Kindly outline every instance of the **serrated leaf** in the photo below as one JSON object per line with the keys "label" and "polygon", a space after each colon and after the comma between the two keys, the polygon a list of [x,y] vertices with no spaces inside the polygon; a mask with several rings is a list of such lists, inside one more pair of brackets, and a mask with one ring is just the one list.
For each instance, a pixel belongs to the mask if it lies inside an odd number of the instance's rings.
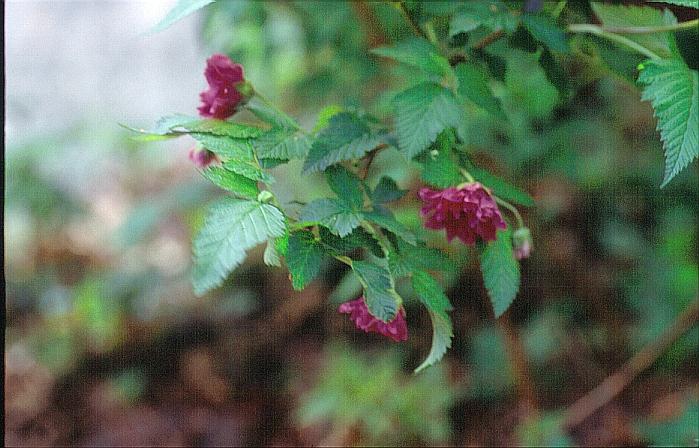
{"label": "serrated leaf", "polygon": [[289,239],[286,256],[286,261],[292,280],[292,285],[295,290],[301,290],[318,275],[323,261],[324,251],[322,247],[315,239],[313,235],[310,231],[300,231],[290,234]]}
{"label": "serrated leaf", "polygon": [[332,117],[337,114],[343,112],[343,108],[336,104],[332,104],[324,107],[318,114],[316,124],[313,129],[313,133],[317,133],[328,126]]}
{"label": "serrated leaf", "polygon": [[438,85],[430,83],[422,83],[397,95],[394,100],[396,115],[396,128],[400,149],[409,160],[426,149],[431,144],[435,141],[439,133],[448,128],[458,126],[463,117],[461,108],[450,91]]}
{"label": "serrated leaf", "polygon": [[361,216],[359,213],[352,210],[345,204],[335,199],[324,198],[315,200],[307,204],[301,211],[299,218],[301,222],[317,223],[326,227],[335,234],[344,237],[353,231],[352,230],[360,225]]}
{"label": "serrated leaf", "polygon": [[364,200],[361,186],[361,182],[355,175],[351,173],[345,168],[341,166],[334,166],[326,169],[326,180],[331,189],[338,197],[342,201],[352,210],[361,210]]}
{"label": "serrated leaf", "polygon": [[237,123],[214,119],[208,119],[204,120],[197,120],[181,123],[170,127],[169,130],[180,126],[190,132],[207,133],[220,136],[226,136],[241,139],[246,139],[259,137],[262,133],[262,129],[253,126]]}
{"label": "serrated leaf", "polygon": [[398,311],[398,307],[401,300],[394,288],[394,283],[390,273],[387,269],[376,264],[364,261],[352,261],[352,270],[357,274],[364,289],[364,298],[371,315],[385,322],[389,322],[394,319]]}
{"label": "serrated leaf", "polygon": [[426,247],[423,242],[415,245],[407,244],[398,239],[396,242],[396,249],[389,252],[388,260],[390,270],[396,278],[405,276],[417,270],[436,270],[448,272],[454,272],[455,264],[451,259],[440,250]]}
{"label": "serrated leaf", "polygon": [[280,256],[275,246],[275,240],[268,240],[265,250],[263,254],[263,261],[267,266],[281,267],[281,261]]}
{"label": "serrated leaf", "polygon": [[244,197],[247,197],[252,199],[256,198],[259,193],[257,182],[253,180],[219,166],[212,166],[201,171],[202,175],[217,186],[223,189]]}
{"label": "serrated leaf", "polygon": [[321,131],[312,145],[305,162],[303,170],[307,173],[325,170],[327,167],[342,161],[360,158],[381,144],[385,142],[385,135],[373,133],[367,124],[353,113],[342,112],[334,115],[330,118],[328,126]]}
{"label": "serrated leaf", "polygon": [[492,30],[501,29],[510,32],[515,30],[518,23],[517,19],[501,1],[495,0],[471,0],[464,3],[462,7],[456,11],[451,20],[449,30],[450,37],[460,33],[464,33],[472,31],[481,26],[485,27]]}
{"label": "serrated leaf", "polygon": [[458,91],[460,95],[469,100],[484,110],[490,113],[494,116],[502,119],[506,118],[499,101],[494,97],[488,83],[489,78],[485,71],[480,67],[476,65],[468,63],[460,63],[455,68],[455,73],[459,83]]}
{"label": "serrated leaf", "polygon": [[405,195],[406,190],[400,190],[395,181],[389,177],[383,176],[375,188],[370,194],[371,199],[373,203],[381,204],[394,201],[399,199]]}
{"label": "serrated leaf", "polygon": [[464,182],[459,166],[453,157],[451,148],[446,147],[436,150],[428,151],[425,156],[424,167],[421,176],[424,181],[429,184],[441,188],[445,188],[457,185]]}
{"label": "serrated leaf", "polygon": [[[657,9],[645,6],[631,6],[606,4],[599,2],[591,2],[591,7],[604,26],[609,27],[649,27],[671,25],[677,24],[677,20],[670,10],[661,11]],[[624,37],[634,41],[663,58],[680,57],[673,32],[662,32],[660,33],[632,34],[625,34]]]}
{"label": "serrated leaf", "polygon": [[470,161],[466,161],[465,164],[468,171],[475,179],[485,186],[489,188],[499,197],[508,201],[527,207],[531,207],[535,205],[535,201],[529,194],[499,177],[481,168],[475,166]]}
{"label": "serrated leaf", "polygon": [[664,3],[693,8],[699,9],[699,0],[646,0],[647,2],[658,3]]}
{"label": "serrated leaf", "polygon": [[272,107],[257,97],[259,96],[254,96],[243,106],[261,120],[277,128],[293,130],[299,130],[299,125],[295,120],[284,113]]}
{"label": "serrated leaf", "polygon": [[503,231],[497,231],[497,240],[487,243],[481,255],[481,269],[485,286],[492,304],[494,312],[496,318],[503,314],[509,307],[516,297],[520,284],[520,272],[519,265],[514,256],[511,238],[511,231],[508,229]]}
{"label": "serrated leaf", "polygon": [[174,7],[167,14],[152,30],[153,33],[162,31],[169,27],[176,22],[191,14],[214,1],[215,0],[178,0]]}
{"label": "serrated leaf", "polygon": [[224,159],[254,160],[252,145],[245,139],[237,139],[225,136],[221,136],[203,133],[191,133],[190,135],[201,144],[201,146],[213,152]]}
{"label": "serrated leaf", "polygon": [[255,181],[261,181],[267,184],[270,184],[274,182],[274,178],[261,169],[254,160],[228,159],[223,165],[224,168],[235,173],[243,176]]}
{"label": "serrated leaf", "polygon": [[533,37],[551,50],[563,53],[568,53],[570,49],[565,32],[559,28],[551,17],[545,15],[525,13],[521,18],[524,27],[530,32]]}
{"label": "serrated leaf", "polygon": [[411,231],[398,221],[395,218],[390,212],[386,211],[386,213],[380,213],[375,210],[374,211],[363,213],[364,218],[376,224],[382,228],[396,235],[405,241],[411,244],[416,244],[416,237]]}
{"label": "serrated leaf", "polygon": [[665,152],[666,163],[664,177],[661,187],[665,186],[670,180],[690,163],[699,156],[699,76],[697,71],[689,69],[681,59],[672,60],[657,60],[647,61],[643,64],[639,74],[638,83],[644,86],[641,100],[650,101],[654,109],[654,113],[658,120],[657,128],[660,132]]}
{"label": "serrated leaf", "polygon": [[209,290],[221,285],[228,274],[244,260],[247,250],[271,238],[283,236],[285,229],[284,216],[280,210],[269,204],[264,204],[254,201],[230,198],[224,198],[211,206],[202,228],[194,240],[193,245],[194,258],[193,283],[195,294],[200,296]]}
{"label": "serrated leaf", "polygon": [[277,128],[273,128],[262,135],[251,142],[255,148],[259,158],[288,160],[293,159],[300,159],[306,156],[311,146],[311,142],[310,138],[294,130]]}
{"label": "serrated leaf", "polygon": [[430,43],[424,39],[415,37],[411,37],[390,47],[381,47],[370,50],[377,55],[395,60],[401,63],[421,69],[427,73],[439,76],[444,76],[451,72],[451,68],[448,60],[439,54],[439,51]]}
{"label": "serrated leaf", "polygon": [[197,121],[197,118],[189,115],[179,114],[173,114],[160,118],[156,123],[155,127],[151,132],[155,134],[167,134],[175,128],[180,127],[188,123],[191,123]]}
{"label": "serrated leaf", "polygon": [[415,271],[412,276],[412,286],[418,297],[427,309],[430,315],[433,327],[433,336],[431,349],[426,359],[415,370],[415,374],[439,361],[451,346],[451,341],[453,337],[452,322],[447,312],[453,309],[440,284],[434,278],[424,271]]}
{"label": "serrated leaf", "polygon": [[384,256],[382,249],[374,237],[361,227],[356,228],[348,235],[342,238],[337,236],[324,227],[319,227],[319,234],[322,242],[326,249],[333,255],[341,255],[359,248],[367,249],[375,256],[380,258]]}

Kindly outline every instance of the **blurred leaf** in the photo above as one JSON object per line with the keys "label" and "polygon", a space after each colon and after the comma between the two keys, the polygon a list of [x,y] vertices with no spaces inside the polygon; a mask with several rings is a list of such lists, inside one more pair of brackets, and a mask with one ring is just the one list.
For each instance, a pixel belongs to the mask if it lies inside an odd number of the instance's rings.
{"label": "blurred leaf", "polygon": [[412,277],[412,284],[413,288],[422,302],[428,310],[432,321],[433,331],[432,347],[428,356],[421,365],[415,369],[415,374],[439,361],[451,346],[451,341],[453,337],[452,325],[451,320],[447,312],[453,309],[447,297],[444,293],[440,284],[434,280],[434,278],[424,271],[414,271]]}
{"label": "blurred leaf", "polygon": [[429,83],[422,83],[397,95],[394,100],[396,115],[396,128],[400,149],[409,160],[427,148],[437,137],[439,133],[448,128],[458,126],[463,118],[463,113],[452,93],[443,87]]}
{"label": "blurred leaf", "polygon": [[187,122],[168,127],[169,130],[177,127],[181,127],[191,132],[206,133],[222,136],[226,136],[239,139],[246,139],[259,137],[264,132],[260,128],[248,125],[215,119],[206,119]]}
{"label": "blurred leaf", "polygon": [[284,215],[274,206],[253,201],[229,198],[223,198],[211,206],[203,227],[195,238],[193,244],[194,259],[193,280],[194,291],[199,296],[216,287],[220,286],[231,271],[241,264],[245,257],[245,251],[273,237],[280,237],[285,233]]}
{"label": "blurred leaf", "polygon": [[389,264],[391,271],[395,277],[403,277],[417,270],[431,271],[436,270],[450,272],[454,270],[455,263],[440,250],[426,247],[422,242],[415,245],[407,244],[397,241],[397,250],[389,252]]}
{"label": "blurred leaf", "polygon": [[534,14],[524,13],[521,19],[524,26],[530,32],[534,38],[545,45],[551,50],[567,54],[570,50],[566,35],[557,25],[553,19],[549,16],[538,14]]}
{"label": "blurred leaf", "polygon": [[664,178],[661,187],[665,187],[670,180],[690,163],[699,156],[699,74],[694,70],[689,69],[683,61],[679,59],[648,61],[642,64],[642,68],[639,74],[638,83],[644,86],[642,95],[642,99],[651,102],[658,121],[657,128],[660,132],[664,144],[666,163]]}
{"label": "blurred leaf", "polygon": [[382,176],[377,185],[370,194],[371,201],[377,204],[381,204],[397,200],[404,196],[407,190],[401,190],[393,179],[387,176]]}
{"label": "blurred leaf", "polygon": [[330,119],[334,116],[342,112],[343,112],[343,108],[335,104],[331,104],[333,105],[326,106],[319,112],[316,124],[313,129],[313,132],[316,133],[327,127],[330,123]]}
{"label": "blurred leaf", "polygon": [[202,147],[216,154],[225,160],[230,158],[242,160],[254,160],[253,149],[249,142],[245,139],[238,139],[225,136],[219,136],[211,134],[198,133],[189,134],[200,143]]}
{"label": "blurred leaf", "polygon": [[664,421],[646,419],[639,421],[634,425],[636,429],[647,442],[652,446],[696,446],[699,439],[699,401],[694,397],[688,397],[683,404],[681,413]]}
{"label": "blurred leaf", "polygon": [[486,72],[480,67],[474,64],[460,63],[455,68],[456,76],[459,82],[458,93],[489,113],[498,118],[507,119],[498,100],[494,97],[488,84],[489,78]]}
{"label": "blurred leaf", "polygon": [[380,246],[374,237],[361,227],[354,229],[350,234],[343,238],[336,236],[324,227],[320,227],[319,233],[322,243],[329,252],[334,255],[341,255],[359,248],[368,249],[375,257],[383,257],[383,252]]}
{"label": "blurred leaf", "polygon": [[559,97],[557,89],[551,84],[539,62],[537,56],[514,50],[507,55],[506,60],[505,83],[515,107],[524,109],[531,117],[542,119],[549,116],[558,103]]}
{"label": "blurred leaf", "polygon": [[415,67],[428,73],[439,76],[445,76],[451,72],[451,68],[448,60],[439,54],[439,51],[430,43],[424,39],[415,37],[411,37],[391,47],[372,48],[371,52],[380,56],[393,59],[401,63]]}
{"label": "blurred leaf", "polygon": [[487,243],[481,255],[481,268],[485,285],[493,307],[494,314],[496,318],[503,314],[514,300],[519,289],[520,283],[520,275],[519,264],[514,256],[511,238],[511,232],[509,228],[506,230],[497,232],[497,240]]}
{"label": "blurred leaf", "polygon": [[299,125],[293,119],[284,113],[272,107],[264,101],[260,100],[258,96],[253,96],[244,107],[251,112],[261,120],[277,128],[293,130],[299,130]]}
{"label": "blurred leaf", "polygon": [[510,364],[508,360],[504,336],[498,328],[491,325],[482,328],[472,336],[468,359],[468,365],[470,369],[469,394],[471,396],[488,400],[492,400],[510,390],[514,384],[514,378]]}
{"label": "blurred leaf", "polygon": [[401,301],[401,299],[395,291],[393,279],[389,271],[385,268],[376,264],[364,261],[352,261],[352,268],[359,278],[364,288],[364,296],[368,309],[373,316],[385,322],[389,322],[394,319],[398,311],[398,306]]}
{"label": "blurred leaf", "polygon": [[450,22],[449,35],[453,36],[459,33],[469,32],[481,26],[487,27],[491,30],[503,29],[508,32],[514,31],[517,27],[518,19],[512,14],[504,3],[498,0],[471,0],[464,3],[460,9],[456,11]]}
{"label": "blurred leaf", "polygon": [[214,1],[215,0],[178,0],[176,4],[160,22],[153,28],[152,32],[160,32],[171,26],[171,25]]}
{"label": "blurred leaf", "polygon": [[322,247],[315,239],[313,235],[310,231],[299,231],[290,234],[288,247],[286,257],[287,266],[291,275],[293,288],[296,290],[301,290],[318,275],[323,261],[324,251]]}
{"label": "blurred leaf", "polygon": [[275,240],[268,240],[265,250],[263,254],[263,262],[268,266],[281,267],[281,261],[280,256],[275,246]]}
{"label": "blurred leaf", "polygon": [[664,3],[693,8],[699,9],[699,3],[695,0],[646,0],[647,2],[656,3]]}
{"label": "blurred leaf", "polygon": [[219,187],[225,190],[250,199],[255,199],[259,193],[257,182],[249,178],[230,171],[224,167],[212,166],[201,171],[203,176]]}

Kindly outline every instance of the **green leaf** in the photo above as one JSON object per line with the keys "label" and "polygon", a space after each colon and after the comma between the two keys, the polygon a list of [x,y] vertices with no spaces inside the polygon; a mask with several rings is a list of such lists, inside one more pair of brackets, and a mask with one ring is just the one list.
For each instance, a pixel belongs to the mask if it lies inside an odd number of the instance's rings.
{"label": "green leaf", "polygon": [[689,69],[682,60],[654,60],[643,63],[639,74],[638,83],[644,86],[641,99],[651,102],[658,121],[657,128],[660,132],[665,152],[666,164],[662,188],[676,175],[690,163],[699,156],[699,76],[697,71]]}
{"label": "green leaf", "polygon": [[254,96],[246,103],[245,108],[251,112],[261,120],[277,128],[293,130],[299,130],[300,128],[296,121],[283,112],[272,107],[264,101],[260,100],[258,96]]}
{"label": "green leaf", "polygon": [[416,244],[416,238],[414,234],[402,224],[398,221],[395,218],[391,213],[386,210],[382,213],[380,213],[375,210],[375,211],[363,213],[364,218],[378,225],[382,228],[396,235],[405,241],[411,244]]}
{"label": "green leaf", "polygon": [[174,114],[167,116],[163,117],[158,120],[155,127],[151,132],[151,133],[164,135],[167,134],[175,128],[182,127],[186,124],[196,122],[197,118],[192,116],[181,114]]}
{"label": "green leaf", "polygon": [[254,160],[228,159],[223,165],[224,168],[235,173],[243,176],[255,181],[261,181],[267,184],[270,184],[274,182],[274,178],[261,169]]}
{"label": "green leaf", "polygon": [[[654,8],[642,6],[630,6],[606,4],[599,2],[591,2],[591,7],[604,26],[611,27],[651,27],[677,24],[677,20],[670,10],[661,11]],[[625,34],[624,37],[634,41],[663,58],[680,57],[673,32],[662,32],[660,33],[632,34]]]}
{"label": "green leaf", "polygon": [[405,276],[417,270],[437,270],[447,272],[453,272],[455,268],[455,263],[446,255],[440,250],[426,247],[423,242],[415,245],[408,244],[398,240],[396,243],[396,250],[389,252],[388,258],[390,270],[396,278]]}
{"label": "green leaf", "polygon": [[569,53],[570,49],[565,32],[559,28],[553,19],[548,16],[540,14],[534,14],[524,13],[521,18],[524,27],[530,32],[533,37],[551,50],[563,53]]}
{"label": "green leaf", "polygon": [[676,5],[698,9],[699,9],[699,1],[695,0],[646,0],[647,2],[656,3],[660,3],[658,2],[672,4]]}
{"label": "green leaf", "polygon": [[201,146],[213,152],[224,159],[254,160],[253,148],[247,140],[243,139],[237,139],[225,136],[220,136],[202,133],[192,133],[191,136],[199,142]]}
{"label": "green leaf", "polygon": [[473,64],[461,63],[456,66],[455,73],[459,83],[458,91],[460,95],[469,100],[481,108],[494,116],[502,119],[506,118],[499,101],[494,97],[488,83],[489,79],[487,73],[480,67]]}
{"label": "green leaf", "polygon": [[278,128],[273,128],[251,142],[255,148],[259,158],[288,160],[293,159],[300,159],[306,156],[311,146],[311,142],[310,138],[294,130]]}
{"label": "green leaf", "polygon": [[332,116],[327,127],[322,130],[311,147],[303,169],[305,173],[320,171],[332,165],[342,161],[360,158],[381,144],[385,142],[385,134],[373,134],[368,125],[353,113],[342,112]]}
{"label": "green leaf", "polygon": [[520,274],[519,265],[514,256],[511,238],[511,230],[497,231],[497,240],[487,243],[481,255],[481,269],[485,286],[491,301],[496,318],[503,314],[509,307],[515,298],[520,286]]}
{"label": "green leaf", "polygon": [[401,63],[415,67],[427,73],[440,76],[447,75],[452,71],[448,60],[439,54],[439,51],[430,43],[424,39],[415,37],[411,37],[391,47],[381,47],[370,50],[372,53],[384,57],[393,59]]}
{"label": "green leaf", "polygon": [[485,186],[489,188],[498,196],[508,201],[516,203],[523,206],[530,207],[534,206],[535,201],[529,194],[499,177],[494,175],[483,169],[475,166],[470,161],[466,161],[465,164],[470,174],[478,181]]}
{"label": "green leaf", "polygon": [[302,210],[299,217],[300,221],[311,223],[317,223],[326,227],[335,234],[344,237],[352,232],[352,230],[360,225],[361,216],[359,213],[352,210],[344,203],[336,199],[331,199],[325,198],[315,200],[307,204]]}
{"label": "green leaf", "polygon": [[495,0],[469,0],[454,14],[450,22],[449,33],[450,37],[460,33],[464,33],[472,31],[481,26],[483,26],[492,30],[503,29],[508,32],[512,32],[517,28],[518,20],[501,1]]}
{"label": "green leaf", "polygon": [[183,123],[170,127],[169,130],[180,126],[190,132],[207,133],[222,136],[226,136],[241,139],[246,139],[259,137],[262,133],[262,129],[253,126],[237,123],[214,119],[208,119],[204,120],[197,120]]}
{"label": "green leaf", "polygon": [[316,124],[313,129],[313,133],[317,133],[328,126],[332,117],[339,113],[343,112],[343,108],[336,104],[332,104],[324,107],[318,114],[317,120]]}
{"label": "green leaf", "polygon": [[277,267],[281,267],[281,261],[280,256],[275,246],[275,241],[276,240],[272,239],[268,241],[265,250],[263,254],[263,260],[266,265],[271,266]]}
{"label": "green leaf", "polygon": [[546,119],[553,111],[559,100],[558,90],[549,81],[536,55],[532,55],[518,50],[511,50],[506,58],[505,83],[512,102],[526,111],[532,118]]}
{"label": "green leaf", "polygon": [[324,251],[322,247],[315,239],[311,231],[300,231],[292,233],[289,237],[289,241],[286,256],[286,261],[292,280],[292,285],[295,290],[301,290],[319,274],[324,256]]}
{"label": "green leaf", "polygon": [[398,311],[399,304],[403,301],[394,289],[394,282],[389,271],[385,268],[376,264],[364,261],[352,261],[352,270],[357,274],[364,289],[364,298],[371,315],[385,322],[389,322],[394,319]]}
{"label": "green leaf", "polygon": [[331,189],[338,197],[342,201],[352,210],[361,210],[364,200],[361,185],[361,181],[352,173],[342,166],[332,166],[326,172],[326,180]]}
{"label": "green leaf", "polygon": [[412,286],[418,297],[428,310],[432,321],[433,329],[433,336],[431,349],[427,357],[420,366],[415,369],[415,374],[439,361],[451,346],[451,341],[453,337],[452,322],[447,312],[453,309],[440,284],[434,278],[424,271],[415,271],[412,276]]}
{"label": "green leaf", "polygon": [[254,201],[229,198],[224,198],[211,206],[202,228],[193,241],[194,264],[193,273],[193,283],[195,294],[200,296],[213,288],[220,286],[231,271],[241,264],[245,257],[245,251],[271,238],[283,236],[285,229],[284,216],[280,210],[269,204],[264,204]]}
{"label": "green leaf", "polygon": [[191,14],[201,8],[213,2],[215,0],[178,0],[176,4],[160,22],[153,28],[152,32],[159,32],[164,30],[176,22]]}
{"label": "green leaf", "polygon": [[450,91],[438,85],[430,83],[422,83],[397,95],[394,100],[394,104],[396,112],[396,128],[400,149],[409,160],[424,150],[435,141],[439,133],[448,128],[458,126],[463,117],[461,108]]}
{"label": "green leaf", "polygon": [[356,228],[348,235],[343,238],[341,238],[333,234],[325,227],[320,227],[319,232],[320,238],[326,249],[333,255],[341,255],[359,248],[367,249],[375,256],[380,258],[384,256],[382,249],[374,237],[361,227]]}
{"label": "green leaf", "polygon": [[454,160],[451,148],[447,146],[438,150],[436,149],[427,152],[425,157],[424,168],[421,174],[422,179],[429,184],[441,188],[445,188],[457,185],[464,182],[458,163]]}
{"label": "green leaf", "polygon": [[212,166],[201,171],[202,175],[217,186],[223,189],[244,197],[255,199],[259,193],[256,181],[253,180],[219,166]]}
{"label": "green leaf", "polygon": [[401,190],[393,179],[384,175],[370,194],[371,201],[375,203],[380,204],[394,201],[399,199],[405,195],[406,190]]}

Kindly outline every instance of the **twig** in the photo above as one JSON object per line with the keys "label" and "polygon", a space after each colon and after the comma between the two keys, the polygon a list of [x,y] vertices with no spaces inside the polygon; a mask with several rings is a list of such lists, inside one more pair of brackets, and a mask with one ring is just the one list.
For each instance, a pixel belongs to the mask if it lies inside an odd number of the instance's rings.
{"label": "twig", "polygon": [[473,46],[473,49],[480,50],[491,44],[499,39],[505,35],[504,30],[499,29],[489,34],[482,39]]}
{"label": "twig", "polygon": [[671,345],[677,339],[692,327],[699,317],[699,298],[688,306],[676,319],[671,326],[666,329],[664,333],[653,342],[645,347],[620,368],[591,391],[571,405],[566,412],[563,422],[563,427],[569,430],[580,424],[591,415],[610,401],[617,395],[638,375],[644,370],[652,365]]}
{"label": "twig", "polygon": [[373,163],[374,159],[378,152],[389,146],[382,143],[368,153],[366,157],[367,162],[365,164],[360,175],[359,176],[361,180],[366,180],[369,172],[370,166]]}
{"label": "twig", "polygon": [[534,384],[529,373],[529,365],[523,345],[516,328],[515,329],[511,323],[509,315],[511,313],[508,311],[497,320],[497,324],[503,332],[505,336],[506,350],[508,354],[513,371],[522,409],[525,419],[535,418],[538,413],[538,402],[535,390]]}

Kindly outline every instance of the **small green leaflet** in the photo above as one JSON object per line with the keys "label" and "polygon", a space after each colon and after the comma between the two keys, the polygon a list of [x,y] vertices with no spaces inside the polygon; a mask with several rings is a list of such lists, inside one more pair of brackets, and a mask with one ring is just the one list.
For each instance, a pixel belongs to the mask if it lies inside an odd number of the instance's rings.
{"label": "small green leaflet", "polygon": [[190,132],[207,133],[222,136],[226,136],[238,139],[246,139],[259,137],[264,132],[260,128],[248,125],[215,119],[208,119],[204,120],[196,120],[183,123],[170,127],[169,130],[180,126]]}
{"label": "small green leaflet", "polygon": [[451,68],[448,60],[439,54],[439,51],[430,43],[424,39],[415,37],[411,37],[391,47],[381,47],[370,50],[372,53],[384,57],[393,59],[401,63],[415,67],[424,71],[429,74],[440,76],[440,77],[451,73]]}
{"label": "small green leaflet", "polygon": [[270,175],[266,173],[258,166],[255,160],[230,159],[224,162],[223,167],[230,171],[231,171],[255,181],[261,181],[267,184],[274,183],[274,178]]}
{"label": "small green leaflet", "polygon": [[470,174],[478,181],[485,186],[491,189],[498,196],[505,200],[513,202],[526,207],[531,207],[535,205],[535,201],[529,194],[499,177],[494,175],[483,169],[475,166],[469,161],[465,161],[465,165]]}
{"label": "small green leaflet", "polygon": [[441,149],[437,150],[428,151],[425,156],[424,168],[421,174],[422,179],[429,184],[441,188],[445,188],[455,186],[465,181],[462,175],[458,164],[453,157],[451,148],[443,146]]}
{"label": "small green leaflet", "polygon": [[295,232],[290,235],[286,256],[286,261],[292,280],[292,285],[295,290],[301,290],[312,280],[317,276],[320,271],[324,256],[324,251],[322,247],[315,239],[311,231],[304,231]]}
{"label": "small green leaflet", "polygon": [[217,186],[223,189],[244,197],[255,199],[260,192],[255,181],[219,166],[212,166],[201,171],[202,175]]}
{"label": "small green leaflet", "polygon": [[364,297],[370,313],[375,317],[385,322],[389,322],[394,319],[398,311],[398,307],[402,300],[395,290],[393,279],[389,271],[385,268],[376,264],[364,261],[352,261],[352,268],[359,278],[364,288]]}
{"label": "small green leaflet", "polygon": [[412,276],[412,285],[414,290],[421,301],[427,309],[430,315],[433,327],[433,336],[431,349],[427,357],[422,364],[415,369],[415,374],[439,361],[450,347],[453,336],[452,322],[447,312],[453,309],[440,284],[430,275],[423,271],[415,271]]}
{"label": "small green leaflet", "polygon": [[360,158],[381,144],[385,142],[385,135],[372,133],[368,125],[353,113],[341,112],[330,117],[328,126],[321,130],[310,149],[303,169],[305,173],[320,171],[332,165],[345,160]]}
{"label": "small green leaflet", "polygon": [[406,191],[399,188],[394,180],[387,176],[383,176],[375,188],[370,194],[372,202],[380,204],[394,201],[399,199],[405,195]]}
{"label": "small green leaflet", "polygon": [[353,229],[359,226],[361,221],[361,216],[358,212],[354,211],[346,204],[336,199],[323,198],[315,200],[307,204],[301,211],[299,218],[300,222],[313,223],[317,223],[326,227],[334,234],[344,237],[351,233]]}
{"label": "small green leaflet", "polygon": [[520,283],[520,272],[519,265],[514,256],[511,238],[511,229],[497,232],[497,239],[487,244],[481,253],[481,269],[485,286],[491,301],[496,318],[503,314],[514,300],[519,289]]}
{"label": "small green leaflet", "polygon": [[377,210],[363,213],[363,217],[368,220],[391,232],[410,244],[416,244],[416,238],[414,234],[402,224],[398,221],[395,218],[391,213],[386,210],[380,213]]}
{"label": "small green leaflet", "polygon": [[312,132],[316,133],[320,131],[328,126],[332,117],[338,113],[343,112],[343,108],[336,104],[330,104],[332,105],[325,106],[318,114],[317,120]]}
{"label": "small green leaflet", "polygon": [[530,32],[533,37],[551,50],[567,54],[570,50],[566,35],[556,24],[554,20],[548,16],[540,14],[534,14],[524,13],[521,18],[524,27]]}
{"label": "small green leaflet", "polygon": [[159,32],[171,26],[171,25],[214,1],[215,0],[178,0],[176,4],[160,22],[153,28],[152,32]]}
{"label": "small green leaflet", "polygon": [[450,91],[438,85],[430,83],[421,83],[397,95],[394,99],[394,103],[396,114],[396,130],[400,148],[406,157],[410,159],[426,149],[431,144],[435,141],[439,133],[448,128],[457,127],[463,118],[461,107]]}
{"label": "small green leaflet", "polygon": [[359,210],[362,208],[364,201],[363,193],[361,187],[361,182],[355,175],[351,173],[345,168],[341,166],[333,166],[326,170],[326,180],[331,189],[338,197],[344,203],[353,210]]}
{"label": "small green leaflet", "polygon": [[459,83],[458,91],[460,95],[469,100],[484,110],[498,118],[507,119],[498,100],[494,97],[488,84],[489,78],[486,72],[481,67],[471,63],[460,63],[455,68],[455,73]]}
{"label": "small green leaflet", "polygon": [[657,3],[661,2],[662,3],[666,3],[671,4],[688,7],[692,8],[699,9],[699,0],[647,0],[647,2]]}
{"label": "small green leaflet", "polygon": [[276,128],[295,130],[300,130],[300,127],[296,121],[292,118],[261,100],[255,94],[244,107],[251,112],[261,120]]}
{"label": "small green leaflet", "polygon": [[685,63],[679,59],[669,60],[650,60],[643,63],[638,78],[638,83],[644,86],[641,100],[650,101],[654,109],[654,113],[658,120],[657,128],[660,132],[665,152],[666,163],[664,177],[661,188],[690,163],[699,156],[699,76],[697,71],[689,69]]}
{"label": "small green leaflet", "polygon": [[354,229],[350,234],[343,238],[337,236],[324,227],[320,227],[319,232],[320,238],[326,250],[332,255],[341,255],[359,248],[367,249],[375,256],[380,258],[384,256],[382,249],[374,237],[361,227]]}
{"label": "small green leaflet", "polygon": [[193,285],[196,296],[200,296],[212,289],[221,285],[230,272],[243,262],[247,250],[271,238],[284,236],[285,224],[283,213],[273,206],[250,200],[236,199],[227,197],[220,200],[211,206],[202,228],[193,241],[194,264],[193,273]]}
{"label": "small green leaflet", "polygon": [[309,137],[304,135],[297,131],[291,129],[273,128],[262,135],[258,138],[252,141],[258,155],[258,157],[266,159],[280,159],[285,160],[296,159],[300,159],[306,156],[311,146],[311,141]]}
{"label": "small green leaflet", "polygon": [[[630,6],[606,4],[599,2],[591,2],[591,7],[604,26],[611,27],[651,27],[677,24],[677,20],[669,9],[662,11],[646,6]],[[674,34],[670,32],[662,32],[660,33],[634,34],[625,34],[625,37],[634,41],[653,52],[662,58],[680,57],[675,40]]]}
{"label": "small green leaflet", "polygon": [[199,142],[201,146],[213,152],[224,159],[232,158],[242,160],[254,160],[253,149],[248,140],[242,139],[237,139],[228,137],[202,133],[192,133],[191,136]]}
{"label": "small green leaflet", "polygon": [[450,37],[460,33],[464,33],[472,31],[481,26],[487,27],[492,30],[503,29],[508,32],[512,32],[517,28],[518,20],[501,1],[495,0],[469,0],[454,14],[450,23],[449,33]]}

